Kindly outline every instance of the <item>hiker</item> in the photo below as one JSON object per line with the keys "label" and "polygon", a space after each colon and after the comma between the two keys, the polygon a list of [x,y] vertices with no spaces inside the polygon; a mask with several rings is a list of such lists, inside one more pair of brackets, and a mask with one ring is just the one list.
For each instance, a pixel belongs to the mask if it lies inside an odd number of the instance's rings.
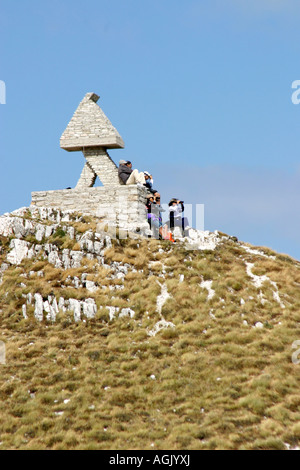
{"label": "hiker", "polygon": [[132,184],[143,185],[146,183],[144,173],[140,172],[136,169],[132,170],[132,164],[130,161],[120,160],[119,164],[118,173],[120,181],[124,184],[128,185]]}
{"label": "hiker", "polygon": [[160,192],[159,194],[156,190],[155,192],[154,195],[154,200],[157,206],[157,208],[159,212],[159,213],[166,212],[166,211],[161,205],[161,201]]}
{"label": "hiker", "polygon": [[171,232],[169,230],[168,224],[163,224],[161,213],[165,211],[160,204],[160,194],[155,198],[152,194],[147,196],[147,202],[146,206],[147,210],[147,220],[155,238],[158,239],[169,240],[174,242]]}
{"label": "hiker", "polygon": [[188,221],[186,217],[182,217],[182,213],[184,212],[184,202],[179,200],[175,198],[174,198],[170,200],[169,205],[169,226],[171,231],[173,231],[175,226],[176,227],[180,227],[182,231],[184,236],[188,236],[188,232],[190,227],[188,225]]}
{"label": "hiker", "polygon": [[159,229],[159,233],[162,239],[165,240],[169,240],[173,242],[174,242],[172,235],[172,234],[169,229],[168,223],[162,223],[162,217],[161,213],[167,211],[161,205],[161,199],[160,195],[157,191],[154,195],[154,199],[156,204],[156,209],[159,214],[159,220],[161,221],[161,225]]}
{"label": "hiker", "polygon": [[162,228],[162,220],[159,209],[159,206],[156,204],[153,193],[147,196],[146,210],[147,208],[147,220],[151,229],[153,230],[155,237],[155,238],[159,238],[159,230],[161,226]]}

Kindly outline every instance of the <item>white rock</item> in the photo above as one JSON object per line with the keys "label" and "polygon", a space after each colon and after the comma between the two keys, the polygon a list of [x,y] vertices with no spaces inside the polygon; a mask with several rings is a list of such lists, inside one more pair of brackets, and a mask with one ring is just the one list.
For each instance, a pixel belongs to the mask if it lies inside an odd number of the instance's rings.
{"label": "white rock", "polygon": [[37,241],[42,241],[43,238],[45,234],[45,226],[41,224],[37,224],[36,228],[36,232],[35,236]]}
{"label": "white rock", "polygon": [[69,250],[68,249],[64,249],[62,252],[62,263],[65,270],[70,268],[71,266],[71,262],[69,254]]}
{"label": "white rock", "polygon": [[262,287],[262,286],[265,282],[269,282],[274,288],[273,295],[274,300],[275,300],[279,303],[280,307],[284,309],[286,307],[285,306],[281,300],[279,294],[277,284],[265,275],[263,275],[259,276],[252,273],[252,268],[254,267],[254,263],[252,263],[246,262],[246,271],[249,277],[251,277],[253,281],[254,286],[258,288]]}
{"label": "white rock", "polygon": [[214,250],[220,241],[220,236],[219,238],[218,232],[212,233],[208,231],[202,231],[194,229],[189,229],[189,236],[184,239],[189,249],[206,250]]}
{"label": "white rock", "polygon": [[25,214],[27,213],[28,209],[27,207],[22,207],[20,208],[15,210],[11,212],[11,215],[15,216],[24,217]]}
{"label": "white rock", "polygon": [[29,249],[29,243],[23,240],[16,239],[12,239],[10,243],[10,247],[11,251],[8,253],[7,257],[7,261],[12,264],[17,265],[19,265],[23,260],[23,259],[27,257]]}
{"label": "white rock", "polygon": [[54,226],[49,225],[51,226],[46,226],[45,229],[45,238],[49,238],[52,234],[54,230]]}
{"label": "white rock", "polygon": [[83,257],[83,253],[80,251],[70,251],[71,265],[72,268],[80,268],[81,266],[81,261]]}
{"label": "white rock", "polygon": [[174,227],[173,236],[174,239],[182,238],[182,232],[180,228],[181,227]]}
{"label": "white rock", "polygon": [[165,303],[171,296],[168,292],[167,290],[167,286],[165,285],[166,284],[162,285],[158,282],[161,288],[161,294],[157,297],[156,306],[156,311],[160,314],[161,314],[162,308]]}
{"label": "white rock", "polygon": [[25,219],[24,221],[23,219],[25,230],[25,234],[34,233],[34,225],[31,220]]}
{"label": "white rock", "polygon": [[97,307],[94,299],[90,298],[89,298],[82,302],[83,314],[88,318],[94,318],[97,312]]}
{"label": "white rock", "polygon": [[48,300],[44,302],[44,309],[47,314],[46,318],[47,318],[48,322],[49,321],[55,322],[56,320],[56,312],[52,305],[51,304],[52,299],[48,297]]}
{"label": "white rock", "polygon": [[160,331],[167,328],[175,328],[175,326],[173,323],[169,322],[168,322],[164,319],[163,319],[158,322],[157,322],[152,330],[148,331],[148,335],[150,336],[154,336]]}
{"label": "white rock", "polygon": [[59,313],[59,309],[57,303],[55,296],[52,302],[52,306],[54,310],[54,311],[56,314]]}
{"label": "white rock", "polygon": [[101,251],[103,247],[103,241],[95,241],[94,244],[94,250],[95,254],[100,255],[101,255]]}
{"label": "white rock", "polygon": [[112,320],[115,318],[116,313],[120,312],[118,307],[109,306],[105,307],[109,310],[109,319]]}
{"label": "white rock", "polygon": [[86,289],[90,292],[94,292],[98,290],[98,287],[96,286],[94,281],[86,280],[85,283]]}
{"label": "white rock", "polygon": [[0,217],[0,235],[2,235],[6,237],[11,236],[16,236],[17,238],[21,238],[25,233],[25,229],[23,223],[23,219],[22,219],[18,217],[11,217],[8,213],[8,216],[4,215]]}
{"label": "white rock", "polygon": [[74,227],[71,226],[67,228],[67,233],[70,238],[71,239],[73,239],[71,240],[75,239],[75,231]]}
{"label": "white rock", "polygon": [[26,304],[24,304],[22,305],[22,309],[23,317],[26,319],[28,319],[27,312],[27,308]]}
{"label": "white rock", "polygon": [[34,314],[35,318],[39,321],[41,321],[43,320],[43,316],[44,304],[42,296],[40,294],[36,293],[34,296],[35,300],[35,307]]}
{"label": "white rock", "polygon": [[81,286],[79,278],[76,276],[74,276],[73,281],[74,287],[77,289]]}
{"label": "white rock", "polygon": [[105,236],[105,244],[107,249],[111,248],[112,246],[112,242],[110,237],[109,236]]}
{"label": "white rock", "polygon": [[271,256],[267,255],[261,251],[259,250],[253,249],[245,245],[241,245],[243,244],[239,245],[246,251],[251,254],[257,255],[262,257],[269,258],[275,260],[276,258],[275,256]]}
{"label": "white rock", "polygon": [[61,220],[62,222],[66,222],[70,221],[70,215],[67,213],[63,213],[62,216]]}
{"label": "white rock", "polygon": [[120,313],[119,316],[120,318],[124,317],[128,317],[127,316],[131,318],[134,318],[135,314],[135,313],[132,309],[128,308],[123,308]]}
{"label": "white rock", "polygon": [[210,310],[209,315],[213,320],[217,320],[216,316],[214,315],[212,311],[211,312]]}
{"label": "white rock", "polygon": [[202,281],[200,285],[200,287],[207,290],[208,292],[207,300],[211,300],[214,296],[215,295],[215,291],[211,288],[213,282],[212,280],[208,280],[206,281]]}
{"label": "white rock", "polygon": [[69,299],[69,309],[74,312],[74,318],[75,322],[76,322],[80,321],[81,317],[81,302],[76,299]]}
{"label": "white rock", "polygon": [[58,309],[64,312],[65,313],[66,311],[65,300],[62,296],[61,298],[60,296],[58,304]]}
{"label": "white rock", "polygon": [[61,268],[62,266],[62,262],[59,256],[58,251],[54,250],[56,251],[51,251],[48,256],[48,261],[56,267],[54,268]]}

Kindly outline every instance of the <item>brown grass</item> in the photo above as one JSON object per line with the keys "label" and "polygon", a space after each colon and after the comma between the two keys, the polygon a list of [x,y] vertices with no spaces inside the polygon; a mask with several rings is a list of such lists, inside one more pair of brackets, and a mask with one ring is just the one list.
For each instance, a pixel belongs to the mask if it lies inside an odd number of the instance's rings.
{"label": "brown grass", "polygon": [[[163,242],[127,240],[106,251],[105,261],[108,265],[113,261],[127,263],[137,271],[130,270],[123,281],[108,279],[113,272],[86,258],[82,267],[65,271],[56,269],[45,261],[26,260],[20,267],[11,267],[4,273],[0,291],[0,340],[6,344],[6,365],[0,365],[0,449],[162,449],[282,449],[299,445],[300,435],[300,401],[299,396],[300,366],[292,363],[292,343],[300,338],[300,298],[299,291],[300,273],[298,263],[285,256],[277,256],[275,260],[247,253],[231,240],[209,253],[186,251],[179,245],[165,245],[166,253],[157,253]],[[95,298],[98,309],[96,318],[75,324],[72,313],[59,314],[56,323],[37,322],[33,315],[33,306],[27,306],[28,321],[23,318],[22,307],[29,292],[80,299]],[[273,297],[273,287],[267,282],[261,289],[267,301],[263,306],[258,296],[259,292],[246,273],[245,260],[255,263],[255,273],[266,275],[277,284],[285,309],[281,308]],[[159,319],[156,302],[164,282],[171,296],[161,309],[163,317],[176,326],[151,337],[147,333]],[[124,285],[124,289],[110,291],[101,287],[93,294],[83,288],[77,289],[70,283],[63,289],[59,286],[69,278],[80,277],[84,273],[100,286]],[[107,306],[130,307],[135,311],[135,318],[117,318],[109,322]],[[209,302],[207,290],[200,287],[202,280],[211,280],[215,295]],[[81,222],[75,227],[80,231],[92,227],[91,223]],[[259,320],[265,327],[260,329],[254,327]],[[263,247],[264,253],[274,256],[273,252]],[[180,274],[184,274],[184,281],[179,283]],[[8,248],[3,239],[3,250]]]}

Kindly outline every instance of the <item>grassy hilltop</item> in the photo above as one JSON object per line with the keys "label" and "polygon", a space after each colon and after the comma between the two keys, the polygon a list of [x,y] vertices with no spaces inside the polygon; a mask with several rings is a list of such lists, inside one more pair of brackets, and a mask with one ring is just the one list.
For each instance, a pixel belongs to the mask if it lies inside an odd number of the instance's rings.
{"label": "grassy hilltop", "polygon": [[215,250],[192,250],[182,242],[138,239],[114,240],[107,233],[97,234],[97,221],[86,217],[50,221],[27,212],[15,217],[25,228],[17,238],[25,243],[25,253],[18,262],[14,259],[16,234],[12,230],[1,236],[0,336],[6,350],[6,364],[0,364],[0,449],[261,449],[285,449],[298,447],[300,438],[300,366],[292,358],[294,341],[300,340],[300,263],[288,256],[275,253],[266,248],[254,248],[221,233]]}

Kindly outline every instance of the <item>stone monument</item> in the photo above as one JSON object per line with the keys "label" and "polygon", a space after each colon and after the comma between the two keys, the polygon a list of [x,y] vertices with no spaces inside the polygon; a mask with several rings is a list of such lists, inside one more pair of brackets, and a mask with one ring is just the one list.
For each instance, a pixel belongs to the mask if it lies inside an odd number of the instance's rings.
{"label": "stone monument", "polygon": [[[97,216],[105,222],[114,223],[122,227],[144,224],[146,220],[145,204],[147,192],[146,188],[135,185],[123,185],[118,176],[118,168],[107,152],[108,149],[124,149],[124,142],[118,132],[98,105],[99,96],[94,93],[87,93],[79,105],[60,139],[60,146],[67,151],[72,152],[82,151],[85,159],[84,167],[75,188],[70,189],[32,192],[32,204],[41,207],[53,207],[80,212],[84,214]],[[98,176],[103,185],[99,187],[93,187]]]}
{"label": "stone monument", "polygon": [[81,176],[77,184],[76,188],[92,187],[94,185],[97,175],[105,187],[119,183],[118,172],[115,164],[107,153],[107,149],[120,148],[124,148],[124,142],[119,134],[97,104],[99,96],[93,93],[88,93],[84,98],[79,105],[66,129],[62,135],[60,141],[60,147],[68,151],[82,151],[86,160]]}

